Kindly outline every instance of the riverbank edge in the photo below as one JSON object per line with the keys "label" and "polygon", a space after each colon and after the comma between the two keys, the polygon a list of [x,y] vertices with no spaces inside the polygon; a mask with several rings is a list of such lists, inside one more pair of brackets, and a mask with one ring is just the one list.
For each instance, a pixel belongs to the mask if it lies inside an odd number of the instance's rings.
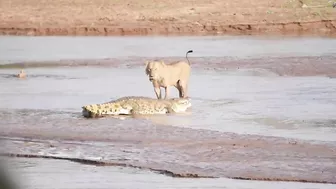
{"label": "riverbank edge", "polygon": [[13,158],[37,158],[44,159],[65,160],[83,164],[87,165],[102,166],[109,166],[126,167],[150,171],[154,173],[161,174],[169,177],[178,178],[208,178],[212,179],[217,178],[224,178],[240,180],[244,180],[267,181],[290,182],[310,183],[327,184],[336,184],[334,181],[316,180],[297,179],[293,178],[284,179],[278,178],[261,178],[250,176],[252,177],[217,177],[201,175],[190,173],[174,173],[173,171],[157,169],[148,167],[144,167],[125,163],[110,162],[93,160],[87,159],[75,158],[67,157],[63,157],[47,155],[24,154],[8,153],[0,153],[0,156],[4,157]]}
{"label": "riverbank edge", "polygon": [[336,20],[322,20],[318,21],[303,22],[273,23],[251,24],[209,25],[196,25],[172,23],[173,24],[163,25],[159,24],[155,26],[137,26],[137,23],[124,24],[128,26],[96,26],[72,26],[42,27],[22,27],[14,25],[2,26],[0,28],[0,35],[29,36],[153,36],[157,35],[162,36],[170,35],[177,36],[192,35],[196,36],[211,35],[288,35],[299,35],[336,37]]}

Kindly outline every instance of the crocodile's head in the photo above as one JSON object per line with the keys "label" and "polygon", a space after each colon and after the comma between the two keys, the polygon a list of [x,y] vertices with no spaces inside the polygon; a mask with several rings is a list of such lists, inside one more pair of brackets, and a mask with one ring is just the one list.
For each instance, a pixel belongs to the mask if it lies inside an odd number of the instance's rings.
{"label": "crocodile's head", "polygon": [[175,113],[184,112],[189,108],[192,106],[189,98],[175,98],[173,99],[172,100],[172,104],[171,108]]}
{"label": "crocodile's head", "polygon": [[91,118],[103,117],[109,115],[126,115],[130,114],[130,108],[121,105],[117,103],[108,103],[104,104],[95,104],[87,105],[82,107],[82,113],[84,117]]}

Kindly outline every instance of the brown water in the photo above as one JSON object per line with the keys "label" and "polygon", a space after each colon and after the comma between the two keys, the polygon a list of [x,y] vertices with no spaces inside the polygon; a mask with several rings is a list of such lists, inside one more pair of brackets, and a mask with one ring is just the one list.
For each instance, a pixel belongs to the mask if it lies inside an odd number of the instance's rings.
{"label": "brown water", "polygon": [[[75,37],[0,37],[0,60],[4,65],[0,70],[0,134],[3,140],[2,152],[8,153],[39,155],[97,160],[104,162],[122,163],[147,169],[167,170],[177,174],[193,173],[201,176],[230,177],[281,180],[301,180],[336,183],[336,80],[332,78],[336,71],[335,54],[336,40],[315,38],[282,38],[264,39],[260,38],[216,37],[133,38]],[[82,105],[103,102],[123,96],[134,95],[154,97],[153,89],[144,73],[144,61],[160,57],[166,60],[184,59],[184,53],[191,48],[195,52],[190,55],[193,69],[190,84],[190,94],[193,106],[184,116],[157,116],[146,119],[127,119],[123,120],[111,118],[85,120],[80,114]],[[19,160],[14,162],[25,164],[35,162],[33,169],[20,168],[28,178],[41,182],[62,173],[56,171],[48,175],[43,174],[43,169],[57,169],[54,162],[63,168],[70,168],[63,174],[78,174],[78,167],[90,167],[90,166],[52,160]],[[169,177],[163,177],[142,171],[139,178],[150,187],[154,187],[152,179],[161,178],[173,188],[183,183],[189,188],[200,183],[213,183],[213,180],[196,180],[171,181]],[[114,166],[101,168],[92,167],[83,180],[97,171],[100,175],[111,174],[128,177],[134,173],[125,173],[119,168]],[[226,186],[230,188],[241,188],[256,182],[221,179],[215,181],[215,186]],[[75,182],[67,181],[67,188],[88,187],[90,182],[79,182],[81,175]],[[23,65],[29,77],[22,80],[12,77]],[[110,180],[98,175],[96,182],[103,183],[97,188],[108,188]],[[283,183],[279,187],[286,186],[296,188],[300,186]],[[177,97],[177,91],[173,89],[171,95]],[[32,178],[31,174],[41,174],[36,178]],[[60,59],[83,59],[60,61]],[[319,188],[330,185],[315,185]],[[276,182],[268,186],[276,187]]]}

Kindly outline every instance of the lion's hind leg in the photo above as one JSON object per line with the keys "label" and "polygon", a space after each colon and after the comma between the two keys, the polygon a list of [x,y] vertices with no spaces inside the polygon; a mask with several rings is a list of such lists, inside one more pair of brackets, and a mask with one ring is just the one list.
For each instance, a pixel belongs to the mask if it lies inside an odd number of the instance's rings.
{"label": "lion's hind leg", "polygon": [[178,80],[177,84],[175,85],[177,86],[175,86],[179,93],[179,97],[182,98],[182,88],[180,84],[180,80]]}
{"label": "lion's hind leg", "polygon": [[179,96],[180,98],[184,98],[187,96],[187,92],[188,88],[187,90],[188,85],[186,81],[180,80],[179,80],[177,84],[177,88],[179,91]]}

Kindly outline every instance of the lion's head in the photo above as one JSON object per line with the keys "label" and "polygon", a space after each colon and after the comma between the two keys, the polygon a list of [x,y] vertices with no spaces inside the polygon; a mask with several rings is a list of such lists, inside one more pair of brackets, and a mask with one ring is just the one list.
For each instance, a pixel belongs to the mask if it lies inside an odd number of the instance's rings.
{"label": "lion's head", "polygon": [[148,61],[146,62],[146,66],[145,71],[147,76],[148,74],[149,80],[149,81],[158,80],[161,78],[162,73],[161,73],[163,69],[162,69],[165,65],[166,64],[162,61]]}

